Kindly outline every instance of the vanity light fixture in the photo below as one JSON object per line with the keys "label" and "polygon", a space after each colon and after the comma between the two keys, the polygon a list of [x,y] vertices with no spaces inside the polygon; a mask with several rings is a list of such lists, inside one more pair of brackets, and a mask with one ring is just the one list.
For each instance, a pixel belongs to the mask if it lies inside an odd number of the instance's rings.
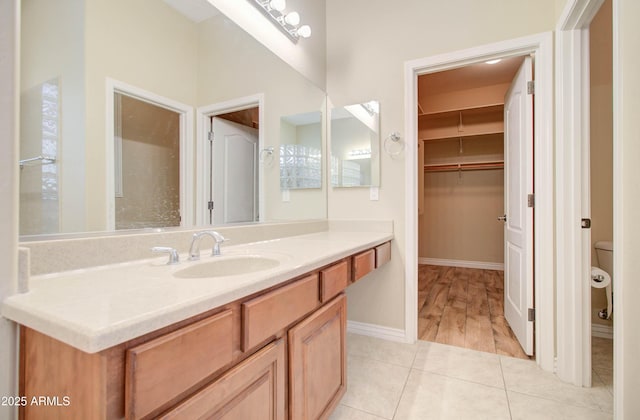
{"label": "vanity light fixture", "polygon": [[370,148],[368,149],[353,149],[348,152],[348,159],[350,160],[363,159],[367,159],[371,158],[371,156],[372,152]]}
{"label": "vanity light fixture", "polygon": [[296,44],[299,38],[309,38],[311,35],[311,29],[309,25],[298,26],[301,20],[299,12],[291,11],[285,13],[286,5],[286,0],[248,0],[256,7],[275,25],[279,28]]}

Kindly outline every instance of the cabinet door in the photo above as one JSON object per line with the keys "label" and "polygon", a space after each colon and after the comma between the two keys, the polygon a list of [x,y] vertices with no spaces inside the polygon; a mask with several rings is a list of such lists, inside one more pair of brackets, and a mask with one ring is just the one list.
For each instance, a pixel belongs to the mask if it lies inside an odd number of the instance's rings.
{"label": "cabinet door", "polygon": [[232,369],[222,377],[206,387],[170,411],[164,414],[160,419],[185,419],[192,420],[196,419],[257,420],[282,420],[286,419],[285,402],[285,342],[281,339],[264,348]]}
{"label": "cabinet door", "polygon": [[342,294],[291,329],[288,334],[289,342],[289,354],[290,420],[296,420],[300,419],[311,420],[328,418],[346,390],[346,347],[345,342],[346,320],[346,296]]}

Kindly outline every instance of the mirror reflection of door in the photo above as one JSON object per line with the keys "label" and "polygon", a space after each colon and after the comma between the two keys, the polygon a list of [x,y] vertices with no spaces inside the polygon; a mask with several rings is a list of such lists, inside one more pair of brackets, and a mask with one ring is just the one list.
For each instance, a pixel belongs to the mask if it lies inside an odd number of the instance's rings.
{"label": "mirror reflection of door", "polygon": [[211,119],[213,138],[211,150],[211,185],[209,207],[210,214],[209,221],[215,224],[250,222],[258,220],[258,127],[257,114],[258,108],[250,109],[216,116]]}
{"label": "mirror reflection of door", "polygon": [[117,92],[114,97],[115,127],[115,225],[116,229],[126,229],[180,226],[180,114],[153,104]]}

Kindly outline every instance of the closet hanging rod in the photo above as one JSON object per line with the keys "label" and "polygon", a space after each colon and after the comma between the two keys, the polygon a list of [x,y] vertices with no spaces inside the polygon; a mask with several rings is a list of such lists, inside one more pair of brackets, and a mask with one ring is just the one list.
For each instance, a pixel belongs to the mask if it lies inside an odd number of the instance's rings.
{"label": "closet hanging rod", "polygon": [[504,169],[504,161],[490,161],[488,162],[475,162],[440,164],[428,164],[424,165],[424,172],[437,172],[475,170],[479,170]]}

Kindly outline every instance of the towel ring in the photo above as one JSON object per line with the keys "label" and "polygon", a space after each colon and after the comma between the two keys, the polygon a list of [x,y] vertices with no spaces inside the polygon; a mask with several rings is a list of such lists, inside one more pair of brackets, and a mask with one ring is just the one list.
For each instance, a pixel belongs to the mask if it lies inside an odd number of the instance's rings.
{"label": "towel ring", "polygon": [[274,156],[274,148],[273,146],[269,146],[269,147],[262,149],[259,156],[259,160],[265,165],[268,166],[273,162]]}
{"label": "towel ring", "polygon": [[404,143],[401,138],[400,134],[397,132],[393,132],[387,136],[384,141],[384,148],[385,152],[389,154],[392,158],[400,155],[404,149]]}

